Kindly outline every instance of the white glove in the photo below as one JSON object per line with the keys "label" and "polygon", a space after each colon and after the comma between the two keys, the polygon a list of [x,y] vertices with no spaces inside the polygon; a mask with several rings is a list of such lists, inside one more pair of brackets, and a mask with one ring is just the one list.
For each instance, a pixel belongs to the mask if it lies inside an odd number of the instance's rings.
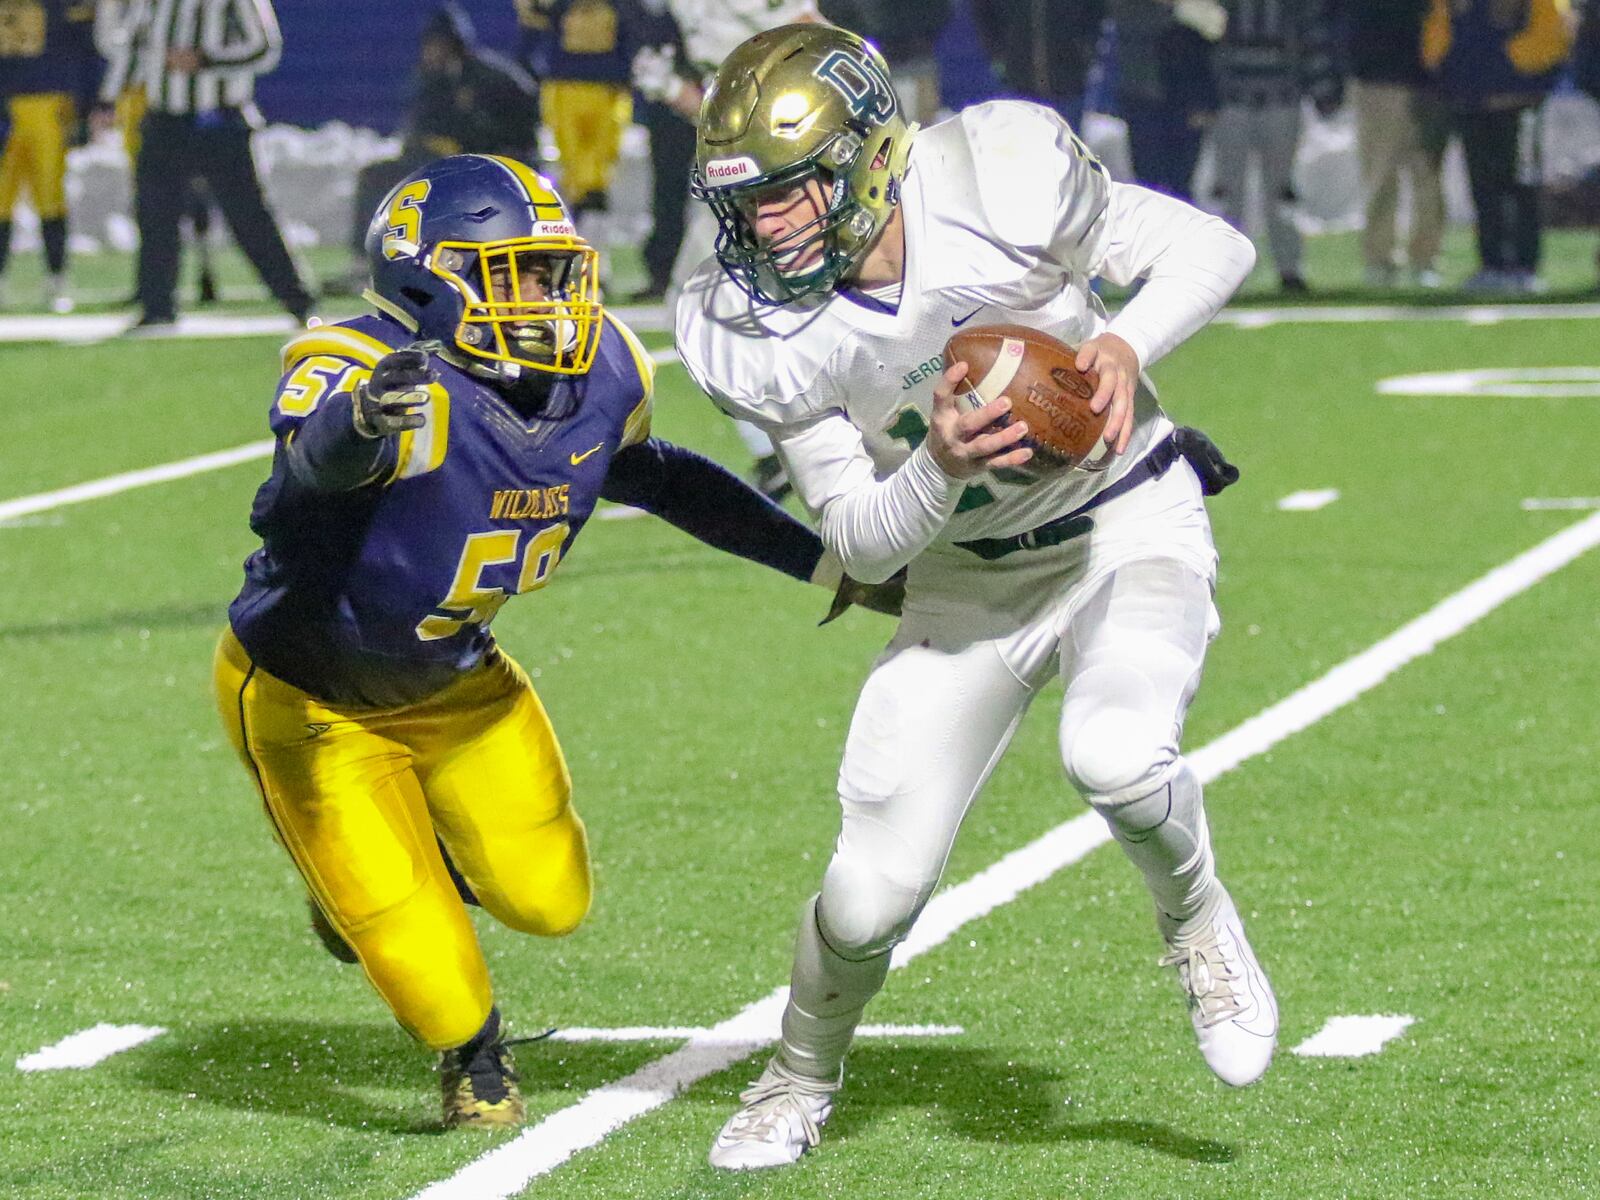
{"label": "white glove", "polygon": [[675,69],[674,54],[671,46],[645,47],[637,51],[632,63],[632,85],[648,100],[671,105],[683,91],[685,82]]}
{"label": "white glove", "polygon": [[1218,0],[1176,0],[1173,6],[1175,20],[1198,33],[1208,41],[1217,42],[1224,36],[1228,21],[1228,12]]}

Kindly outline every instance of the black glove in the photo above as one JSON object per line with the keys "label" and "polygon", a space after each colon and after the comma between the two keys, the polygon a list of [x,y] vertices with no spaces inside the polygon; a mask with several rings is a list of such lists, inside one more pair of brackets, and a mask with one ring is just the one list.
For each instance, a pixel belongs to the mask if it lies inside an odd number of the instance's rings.
{"label": "black glove", "polygon": [[907,569],[903,567],[886,581],[878,584],[864,584],[844,574],[828,612],[819,625],[825,625],[836,619],[854,604],[889,616],[900,617],[903,606]]}
{"label": "black glove", "polygon": [[1219,448],[1200,430],[1190,427],[1178,427],[1174,434],[1174,442],[1179,452],[1188,462],[1199,478],[1204,496],[1214,496],[1240,479],[1239,469],[1227,460]]}
{"label": "black glove", "polygon": [[422,409],[428,399],[425,388],[439,378],[430,364],[430,343],[416,343],[385,355],[375,366],[370,377],[357,386],[352,399],[352,419],[357,432],[365,438],[373,439],[391,436],[402,431],[420,428],[426,422]]}

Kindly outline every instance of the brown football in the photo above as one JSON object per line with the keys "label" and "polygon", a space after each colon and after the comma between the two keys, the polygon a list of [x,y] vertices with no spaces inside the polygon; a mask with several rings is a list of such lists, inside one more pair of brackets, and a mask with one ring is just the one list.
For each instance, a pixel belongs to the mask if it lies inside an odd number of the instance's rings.
{"label": "brown football", "polygon": [[1076,349],[1039,330],[1011,324],[996,324],[966,328],[950,338],[943,351],[946,366],[965,361],[970,370],[957,389],[958,398],[975,409],[1004,395],[1012,401],[1011,413],[1001,422],[1009,425],[1011,417],[1026,421],[1030,431],[1023,443],[1033,449],[1035,457],[1022,469],[1032,474],[1049,474],[1078,467],[1088,470],[1102,470],[1111,460],[1101,439],[1108,412],[1091,413],[1089,403],[1099,383],[1096,371],[1081,372],[1075,367]]}

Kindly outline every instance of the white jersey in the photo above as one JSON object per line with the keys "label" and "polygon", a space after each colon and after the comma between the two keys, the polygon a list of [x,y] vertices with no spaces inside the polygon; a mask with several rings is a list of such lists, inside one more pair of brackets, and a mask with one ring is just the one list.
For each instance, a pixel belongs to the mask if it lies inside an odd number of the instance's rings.
{"label": "white jersey", "polygon": [[[1226,225],[1178,201],[1113,181],[1056,113],[1035,104],[1001,101],[979,105],[916,135],[902,192],[905,251],[903,292],[896,312],[846,290],[784,307],[757,307],[711,259],[689,280],[677,308],[677,340],[682,360],[701,387],[730,415],[753,422],[772,436],[803,502],[822,518],[823,537],[859,578],[901,565],[930,544],[1018,534],[1075,509],[1125,473],[1171,426],[1147,380],[1138,388],[1129,450],[1103,471],[1070,471],[1038,482],[1008,471],[980,476],[961,489],[916,449],[925,437],[947,338],[969,324],[1016,323],[1040,329],[1076,346],[1109,326],[1105,311],[1088,284],[1098,274],[1123,284],[1146,275],[1152,282],[1110,325],[1149,364],[1210,319],[1254,262],[1250,244]],[[906,484],[891,498],[900,511],[879,509],[842,527],[827,511],[860,502],[877,485],[899,475]],[[927,536],[900,532],[923,517]]]}
{"label": "white jersey", "polygon": [[819,19],[814,0],[669,0],[669,7],[681,30],[688,59],[697,69],[709,74],[740,44],[755,34],[789,23]]}

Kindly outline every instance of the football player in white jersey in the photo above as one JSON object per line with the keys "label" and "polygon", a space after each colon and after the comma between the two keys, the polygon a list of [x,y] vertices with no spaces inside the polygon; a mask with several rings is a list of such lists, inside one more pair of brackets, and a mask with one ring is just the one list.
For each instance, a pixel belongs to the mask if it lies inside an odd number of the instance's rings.
{"label": "football player in white jersey", "polygon": [[[1174,429],[1143,372],[1219,311],[1254,263],[1252,245],[1222,222],[1172,198],[1114,182],[1054,111],[1018,101],[984,103],[920,132],[903,122],[881,56],[856,36],[832,27],[799,24],[752,37],[720,67],[701,111],[694,192],[719,218],[718,256],[693,275],[677,308],[677,348],[692,375],[723,409],[768,431],[825,540],[858,579],[881,580],[909,564],[904,617],[859,697],[838,779],[843,825],[820,890],[801,920],[780,1047],[712,1146],[711,1163],[733,1169],[785,1165],[819,1141],[857,1022],[938,880],[960,823],[1036,692],[1058,675],[1065,685],[1059,745],[1068,780],[1104,818],[1145,881],[1207,1065],[1227,1083],[1242,1087],[1263,1075],[1275,1047],[1277,1005],[1229,895],[1215,875],[1199,779],[1179,751],[1179,734],[1218,620],[1212,600],[1217,560],[1202,497],[1235,475],[1198,432]],[[952,395],[966,367],[941,361],[945,340],[968,322],[1031,325],[1080,348],[1078,366],[1099,371],[1096,406],[1110,409],[1099,469],[1032,477],[1021,421],[1001,427],[1005,398],[965,412]],[[1111,321],[1088,286],[1094,276],[1145,286]]]}

